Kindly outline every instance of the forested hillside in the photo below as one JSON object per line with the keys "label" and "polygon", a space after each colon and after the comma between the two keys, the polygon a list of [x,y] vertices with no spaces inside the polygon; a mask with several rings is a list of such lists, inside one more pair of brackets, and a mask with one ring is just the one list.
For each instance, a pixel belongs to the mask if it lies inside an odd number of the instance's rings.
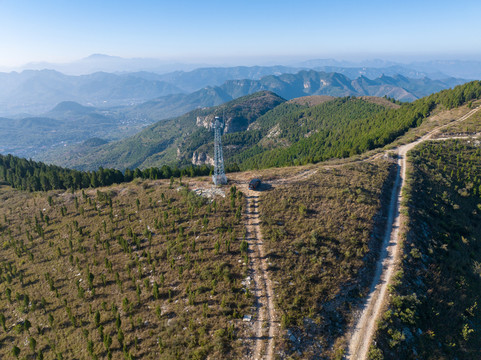
{"label": "forested hillside", "polygon": [[[366,151],[386,142],[382,137],[385,133],[391,135],[390,129],[382,131],[382,125],[387,127],[393,122],[386,119],[388,112],[385,107],[355,98],[341,98],[309,108],[303,107],[296,109],[290,104],[291,110],[281,115],[275,114],[267,114],[257,122],[264,139],[260,144],[249,148],[246,152],[232,156],[231,161],[240,163],[241,168],[261,168],[277,166],[296,165],[317,162],[335,157],[341,158]],[[392,139],[397,135],[392,133]],[[379,138],[379,143],[374,142]]]}
{"label": "forested hillside", "polygon": [[481,153],[479,141],[450,140],[424,143],[410,152],[409,159],[412,165],[405,194],[408,220],[401,264],[391,289],[392,296],[388,310],[384,314],[376,338],[377,347],[371,349],[371,359],[445,359],[449,358],[464,359],[476,359],[481,357],[481,340],[479,333],[481,326],[481,220]]}
{"label": "forested hillside", "polygon": [[[344,98],[318,105],[308,109],[295,107],[285,104],[283,108],[275,109],[258,119],[259,128],[264,130],[272,126],[266,136],[272,138],[267,143],[270,147],[262,143],[232,157],[231,161],[239,163],[242,169],[259,168],[264,168],[276,166],[297,165],[326,160],[332,158],[340,158],[362,153],[368,150],[386,145],[404,133],[410,128],[419,126],[437,105],[449,109],[481,97],[481,84],[478,80],[455,88],[451,90],[445,90],[414,102],[403,105],[396,109],[388,109],[354,98]],[[274,146],[278,148],[269,149]]]}
{"label": "forested hillside", "polygon": [[[53,154],[58,164],[85,170],[96,170],[99,166],[112,167],[120,169],[142,167],[159,167],[163,165],[179,166],[189,164],[192,157],[192,152],[186,155],[184,150],[192,148],[194,142],[200,144],[211,139],[213,135],[206,126],[217,116],[225,117],[228,125],[238,130],[245,130],[249,124],[268,111],[286,101],[280,97],[270,92],[261,92],[249,95],[212,108],[197,109],[177,118],[158,122],[135,135],[126,139],[92,148],[82,147],[75,147],[65,152],[59,157],[58,153]],[[53,156],[44,160],[54,160]]]}

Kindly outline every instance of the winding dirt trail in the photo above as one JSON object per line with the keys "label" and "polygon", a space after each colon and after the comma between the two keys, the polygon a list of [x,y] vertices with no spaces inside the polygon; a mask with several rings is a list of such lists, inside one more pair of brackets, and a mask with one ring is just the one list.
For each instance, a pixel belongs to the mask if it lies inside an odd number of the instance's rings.
{"label": "winding dirt trail", "polygon": [[253,279],[256,314],[254,321],[254,338],[255,342],[253,359],[258,360],[265,359],[270,360],[274,360],[274,339],[278,325],[275,317],[273,287],[267,271],[267,263],[260,226],[259,211],[259,196],[256,191],[246,190],[247,207],[246,211],[247,223],[247,230],[248,234],[247,239],[249,246],[249,256],[250,262],[249,266],[253,273]]}
{"label": "winding dirt trail", "polygon": [[[465,120],[481,109],[481,107],[477,107],[455,121],[445,125],[436,128],[415,141],[397,148],[398,162],[398,170],[394,184],[389,206],[387,223],[381,251],[380,257],[376,265],[376,269],[369,293],[361,315],[352,332],[350,340],[348,345],[346,357],[353,360],[362,360],[367,359],[368,352],[387,293],[387,289],[394,271],[399,249],[399,228],[401,223],[400,214],[400,208],[402,201],[402,190],[405,185],[406,171],[406,156],[409,151],[419,144],[432,138],[432,136],[442,129],[451,125],[456,122],[460,122]],[[442,138],[445,140],[450,138]]]}
{"label": "winding dirt trail", "polygon": [[[363,307],[362,312],[354,328],[351,332],[346,355],[347,359],[366,360],[368,352],[387,293],[388,285],[394,272],[399,250],[400,207],[402,200],[402,190],[405,184],[406,170],[406,156],[409,151],[422,142],[429,140],[445,140],[455,138],[468,138],[466,137],[449,137],[437,139],[431,138],[444,128],[465,120],[481,109],[481,106],[470,111],[453,122],[437,127],[415,141],[374,155],[366,159],[353,161],[355,163],[362,161],[370,161],[389,153],[396,152],[398,157],[398,168],[389,205],[387,222],[380,255],[367,299]],[[256,313],[253,326],[254,353],[251,359],[260,360],[265,359],[274,360],[274,341],[277,333],[278,323],[275,312],[273,286],[268,274],[259,217],[259,192],[247,190],[246,178],[236,182],[246,194],[247,208],[245,213],[249,247],[249,266],[252,276]],[[337,165],[322,165],[317,168],[301,171],[288,178],[281,178],[268,183],[280,185],[302,180],[315,174],[319,168],[331,168],[350,164],[345,163]]]}

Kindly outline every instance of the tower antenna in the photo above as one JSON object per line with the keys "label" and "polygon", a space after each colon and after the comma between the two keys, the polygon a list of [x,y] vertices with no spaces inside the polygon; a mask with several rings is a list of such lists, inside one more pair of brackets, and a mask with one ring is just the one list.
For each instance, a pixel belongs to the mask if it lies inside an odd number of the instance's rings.
{"label": "tower antenna", "polygon": [[215,185],[227,184],[227,179],[225,174],[221,138],[221,132],[225,125],[225,116],[221,121],[220,117],[216,116],[214,122],[214,170],[213,181]]}

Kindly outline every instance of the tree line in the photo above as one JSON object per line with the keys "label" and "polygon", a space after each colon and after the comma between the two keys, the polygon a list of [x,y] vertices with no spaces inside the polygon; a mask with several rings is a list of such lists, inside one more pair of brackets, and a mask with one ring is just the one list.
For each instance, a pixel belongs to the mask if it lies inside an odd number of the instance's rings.
{"label": "tree line", "polygon": [[8,184],[15,188],[30,191],[47,191],[55,189],[83,189],[81,188],[108,186],[117,183],[129,182],[137,178],[144,179],[168,179],[172,177],[181,177],[185,176],[189,177],[210,175],[212,172],[212,167],[207,165],[197,166],[192,165],[182,168],[172,167],[165,165],[160,168],[153,167],[142,170],[137,168],[134,170],[126,169],[123,174],[120,170],[112,169],[105,169],[101,167],[96,171],[88,171],[88,172],[69,169],[17,157],[9,154],[10,155],[0,155],[0,181]]}

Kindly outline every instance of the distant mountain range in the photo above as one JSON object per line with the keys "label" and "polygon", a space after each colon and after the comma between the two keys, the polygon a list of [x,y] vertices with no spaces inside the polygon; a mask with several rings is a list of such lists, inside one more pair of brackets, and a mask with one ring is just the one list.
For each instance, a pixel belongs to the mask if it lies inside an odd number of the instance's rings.
{"label": "distant mountain range", "polygon": [[[84,105],[104,108],[125,107],[127,113],[133,112],[136,116],[144,116],[153,121],[180,115],[197,107],[213,106],[256,91],[265,90],[273,91],[288,99],[295,97],[316,94],[324,94],[337,96],[352,95],[362,95],[391,96],[403,101],[411,101],[421,96],[466,82],[465,80],[450,78],[431,80],[426,77],[426,73],[395,67],[381,69],[367,68],[341,68],[324,67],[329,70],[335,69],[337,75],[328,75],[333,72],[305,70],[280,66],[262,67],[248,67],[216,68],[202,68],[187,72],[180,71],[162,75],[146,72],[115,74],[100,72],[88,75],[75,76],[67,75],[51,70],[30,70],[19,73],[0,73],[0,116],[13,117],[23,117],[42,114],[62,101],[74,101]],[[150,102],[138,108],[134,106],[145,102]],[[145,114],[145,108],[154,110]],[[326,85],[315,85],[321,81]]]}
{"label": "distant mountain range", "polygon": [[[378,59],[371,59],[359,61],[350,61],[331,59],[315,59],[294,62],[279,58],[275,67],[286,67],[296,69],[295,71],[311,69],[320,71],[345,73],[340,69],[358,69],[369,72],[369,69],[377,69],[383,72],[373,77],[378,77],[383,73],[387,75],[395,75],[388,70],[398,68],[396,73],[409,77],[415,77],[416,72],[433,79],[440,79],[450,77],[457,77],[467,79],[481,79],[481,61],[475,60],[434,60],[401,62]],[[101,54],[93,54],[88,57],[67,63],[52,63],[44,62],[30,63],[14,68],[4,68],[0,71],[16,71],[49,69],[72,75],[82,75],[97,72],[121,73],[140,72],[152,72],[158,74],[190,72],[195,69],[204,68],[220,68],[220,66],[206,63],[187,63],[151,58],[125,58]],[[363,74],[361,72],[356,75],[346,73],[348,77],[355,78]],[[223,65],[222,68],[230,69],[234,65]],[[235,79],[235,77],[230,77],[224,80]],[[262,66],[262,68],[269,68],[270,66]],[[291,72],[282,70],[282,73]],[[212,86],[221,84],[208,84]]]}
{"label": "distant mountain range", "polygon": [[[443,82],[447,87],[475,78],[481,78],[481,62],[440,61],[434,62],[420,62],[406,65],[393,62],[378,60],[356,63],[328,59],[312,60],[289,66],[246,66],[224,67],[203,67],[199,68],[200,64],[186,66],[177,64],[167,68],[178,70],[166,73],[166,68],[158,67],[165,62],[153,59],[128,59],[97,54],[73,63],[60,65],[45,63],[26,65],[32,69],[20,72],[0,73],[0,116],[13,116],[19,114],[38,115],[47,111],[62,101],[73,101],[86,105],[102,107],[130,106],[164,96],[184,94],[189,94],[210,87],[223,86],[228,80],[260,80],[267,76],[278,76],[312,70],[329,73],[335,72],[343,75],[352,80],[362,77],[372,80],[385,76],[395,77],[399,75],[411,79],[422,79],[427,78]],[[405,89],[409,94],[400,94],[398,99],[411,100],[419,96],[411,88]],[[62,71],[69,73],[76,65],[90,73],[86,75],[65,75]],[[181,107],[178,112],[165,111],[167,116],[177,116],[190,108]],[[453,81],[453,76],[464,80]],[[429,90],[421,91],[421,95],[425,95]],[[440,88],[436,86],[435,91]]]}
{"label": "distant mountain range", "polygon": [[413,79],[398,75],[390,76],[382,75],[374,80],[363,75],[353,80],[342,74],[303,70],[295,74],[267,75],[258,80],[248,79],[226,81],[221,86],[206,87],[190,94],[182,94],[164,96],[133,107],[126,111],[132,116],[149,119],[153,122],[162,119],[177,116],[199,107],[206,107],[219,105],[227,101],[260,91],[271,91],[289,100],[294,98],[311,95],[350,96],[367,96],[390,97],[403,101],[411,101],[438,91],[456,86],[465,82],[465,80],[451,78],[443,80],[432,80],[428,78]]}
{"label": "distant mountain range", "polygon": [[[159,73],[164,73],[182,70],[187,71],[202,67],[208,66],[208,64],[202,63],[183,63],[157,59],[153,58],[124,58],[116,56],[112,56],[103,54],[94,54],[78,60],[66,63],[33,62],[12,69],[9,71],[38,70],[50,69],[71,75],[83,75],[98,72],[107,72],[111,73],[120,72],[132,72],[145,71]],[[8,71],[6,68],[1,71]]]}
{"label": "distant mountain range", "polygon": [[407,73],[405,71],[417,72],[422,73],[433,79],[441,79],[447,77],[455,77],[473,80],[481,79],[481,61],[475,60],[437,60],[417,61],[406,63],[402,63],[378,59],[355,62],[351,61],[340,61],[332,59],[315,59],[297,63],[296,66],[327,71],[330,67],[334,72],[336,68],[385,69],[404,69],[397,73],[412,77],[414,76]]}
{"label": "distant mountain range", "polygon": [[[343,74],[304,70],[298,72],[263,76],[259,79],[226,80],[219,86],[207,86],[190,93],[182,93],[192,78],[193,88],[211,82],[219,82],[230,76],[259,78],[264,73],[294,70],[280,67],[253,68],[200,69],[187,73],[172,73],[167,76],[150,73],[114,74],[101,73],[79,76],[68,76],[55,71],[27,71],[20,73],[0,74],[0,116],[4,117],[0,122],[0,152],[10,152],[17,155],[35,158],[55,148],[76,144],[94,137],[112,141],[133,134],[148,125],[161,120],[179,116],[195,109],[217,106],[240,97],[262,91],[270,91],[288,100],[309,95],[350,96],[385,96],[404,101],[411,101],[423,96],[463,83],[461,79],[432,80],[428,78],[408,78],[401,75],[385,76],[371,79],[363,75],[353,80]],[[14,110],[26,113],[32,111],[35,115],[10,114]]]}

